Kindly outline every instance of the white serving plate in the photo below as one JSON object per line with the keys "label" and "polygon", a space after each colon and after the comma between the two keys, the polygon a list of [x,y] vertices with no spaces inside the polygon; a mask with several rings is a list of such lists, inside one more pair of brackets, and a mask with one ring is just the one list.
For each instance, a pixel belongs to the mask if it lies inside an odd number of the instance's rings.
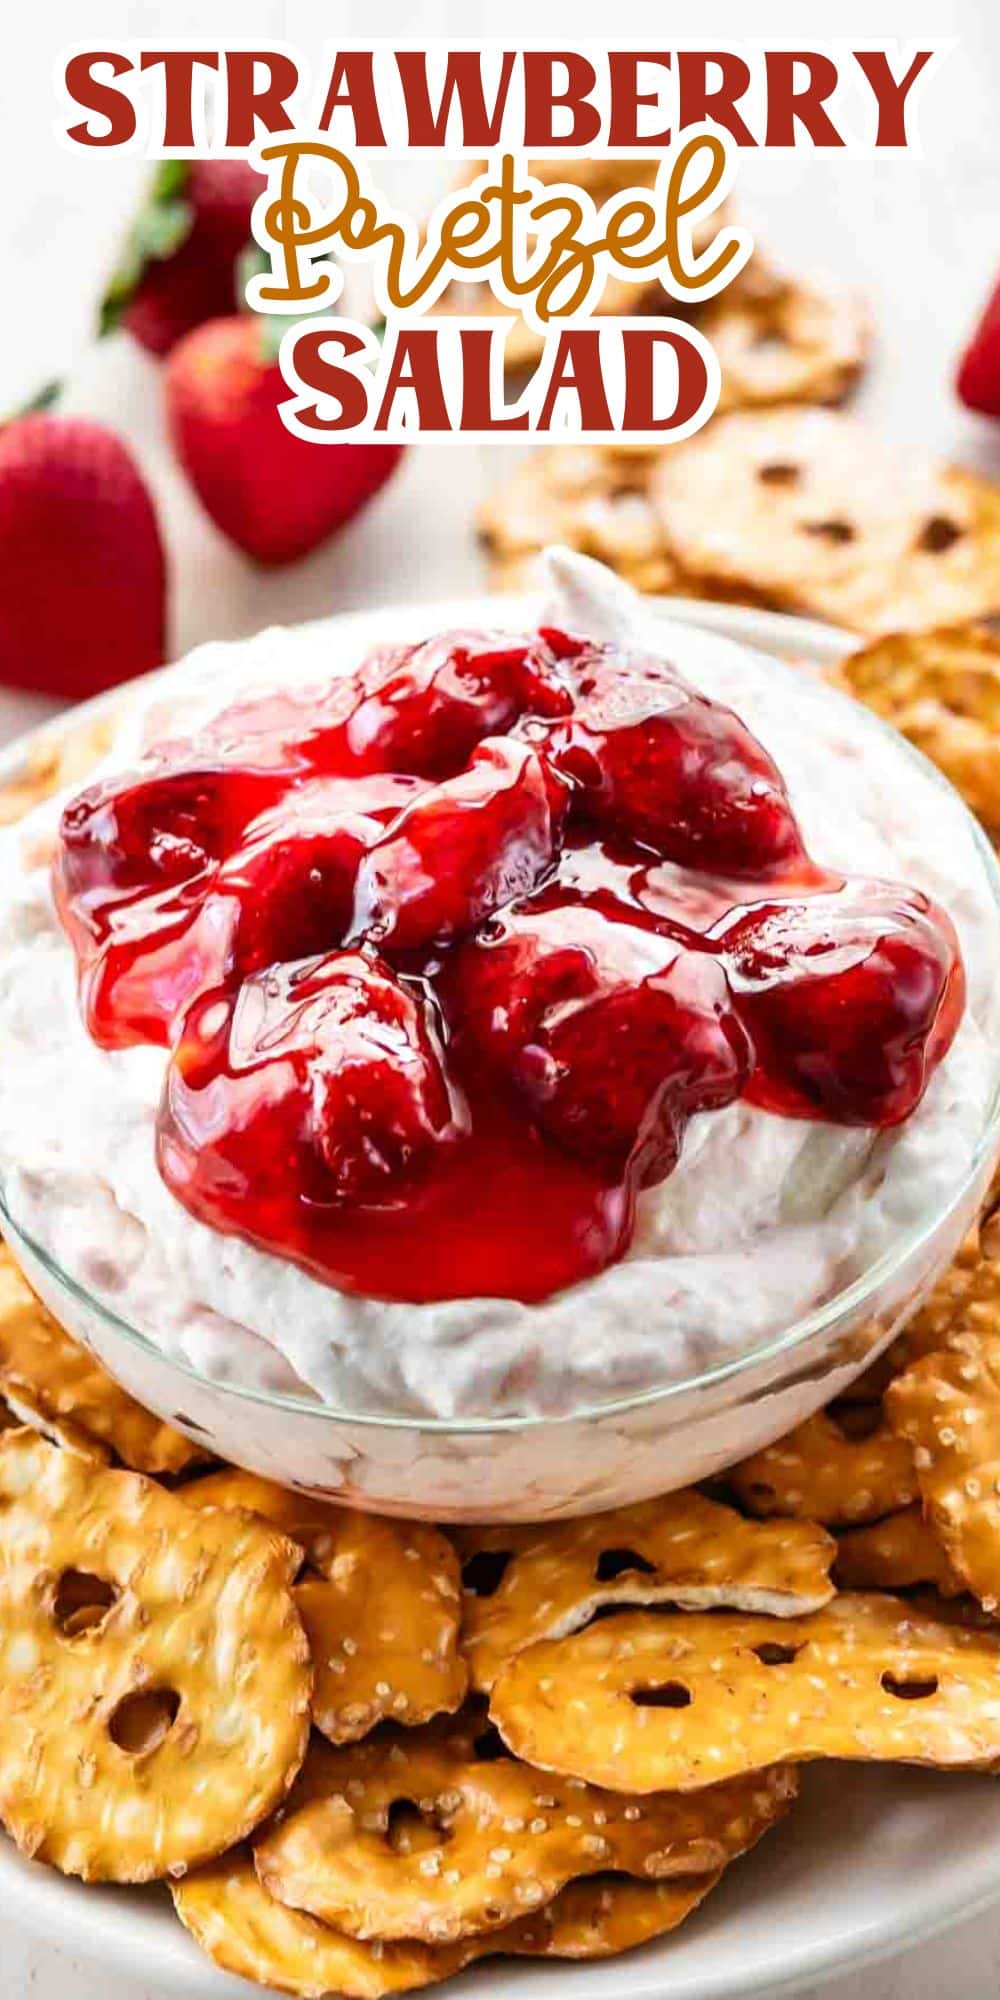
{"label": "white serving plate", "polygon": [[[462,2000],[489,1993],[491,2000],[742,2000],[788,1994],[912,1947],[1000,1898],[1000,1791],[990,1777],[830,1764],[804,1769],[802,1799],[787,1821],[749,1857],[731,1868],[723,1884],[676,1934],[625,1957],[591,1965],[484,1962],[444,1989]],[[0,1838],[0,1925],[22,1927],[64,1951],[92,1961],[113,1991],[142,1990],[165,2000],[247,2000],[254,1988],[211,1967],[174,1918],[166,1890],[121,1890],[84,1886],[27,1861]],[[669,612],[781,656],[833,663],[847,650],[846,636],[804,620],[725,606],[670,600]],[[18,764],[16,744],[0,758],[0,780]]]}

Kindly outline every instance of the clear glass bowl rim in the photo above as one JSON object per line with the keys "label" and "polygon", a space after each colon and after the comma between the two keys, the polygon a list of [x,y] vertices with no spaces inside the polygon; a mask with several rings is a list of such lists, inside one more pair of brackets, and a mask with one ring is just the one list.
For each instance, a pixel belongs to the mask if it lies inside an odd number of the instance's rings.
{"label": "clear glass bowl rim", "polygon": [[[864,1308],[922,1248],[950,1212],[961,1204],[987,1162],[1000,1151],[1000,1046],[994,1052],[995,1070],[979,1136],[965,1176],[931,1212],[915,1224],[858,1278],[769,1339],[686,1378],[626,1396],[579,1406],[567,1412],[501,1416],[440,1418],[411,1412],[350,1411],[312,1397],[254,1388],[207,1375],[162,1348],[74,1278],[16,1221],[0,1177],[0,1216],[55,1284],[129,1343],[183,1377],[226,1396],[306,1418],[368,1429],[447,1437],[532,1433],[597,1420],[614,1420],[712,1388],[792,1352],[808,1340],[836,1326],[845,1315]],[[983,829],[949,781],[929,759],[872,710],[865,710],[866,725],[885,737],[961,810],[989,883],[1000,938],[1000,861]],[[109,697],[101,695],[12,743],[10,751],[22,750],[109,705]],[[684,600],[649,599],[649,606],[680,622],[698,625],[700,615],[715,608]],[[843,652],[850,649],[853,635],[813,625],[810,632],[832,658],[832,643],[843,639]],[[768,654],[768,666],[793,678],[801,690],[801,668],[775,654]],[[715,630],[759,654],[764,647],[720,622]],[[804,639],[810,630],[809,621],[788,618],[781,622]],[[823,692],[856,708],[860,705],[846,692],[828,684]],[[524,600],[512,593],[503,610],[513,615]],[[413,607],[430,616],[445,607],[430,604]],[[702,630],[715,623],[706,616]]]}

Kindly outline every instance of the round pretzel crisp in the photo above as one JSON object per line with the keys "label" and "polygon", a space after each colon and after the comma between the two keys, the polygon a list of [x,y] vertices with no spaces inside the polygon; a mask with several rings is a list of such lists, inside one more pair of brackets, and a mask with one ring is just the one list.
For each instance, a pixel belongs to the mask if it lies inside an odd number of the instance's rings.
{"label": "round pretzel crisp", "polygon": [[318,1576],[303,1578],[295,1592],[297,1608],[309,1641],[314,1671],[313,1722],[334,1743],[356,1742],[384,1718],[414,1726],[460,1706],[467,1689],[467,1668],[459,1650],[460,1596],[458,1559],[449,1541],[433,1527],[370,1516],[318,1502],[248,1473],[229,1469],[186,1486],[184,1500],[198,1508],[239,1506],[260,1514],[301,1546]]}
{"label": "round pretzel crisp", "polygon": [[860,295],[833,285],[787,279],[756,254],[730,287],[693,311],[693,318],[714,349],[721,366],[723,383],[718,410],[786,403],[838,404],[849,393],[866,362],[871,340],[870,316]]}
{"label": "round pretzel crisp", "polygon": [[26,1421],[59,1439],[63,1429],[80,1449],[86,1437],[94,1440],[97,1456],[107,1456],[110,1449],[133,1470],[152,1474],[179,1473],[205,1454],[177,1431],[148,1412],[113,1379],[93,1355],[64,1331],[31,1289],[6,1245],[0,1242],[0,1392],[15,1410],[24,1409]]}
{"label": "round pretzel crisp", "polygon": [[277,1902],[258,1880],[249,1851],[242,1847],[171,1886],[176,1912],[195,1941],[220,1968],[302,2000],[324,2000],[334,1992],[348,2000],[382,2000],[382,1996],[438,1983],[482,1956],[508,1956],[593,1960],[617,1955],[677,1929],[715,1887],[723,1871],[677,1880],[645,1882],[621,1876],[598,1876],[570,1882],[548,1906],[497,1931],[448,1945],[427,1945],[416,1941],[368,1942],[346,1936],[305,1913]]}
{"label": "round pretzel crisp", "polygon": [[650,488],[652,503],[662,520],[667,545],[680,568],[710,588],[739,589],[745,600],[806,612],[870,635],[962,621],[1000,611],[1000,487],[973,473],[951,467],[905,467],[863,427],[839,411],[787,405],[772,409],[731,411],[659,458]]}
{"label": "round pretzel crisp", "polygon": [[1000,641],[984,627],[973,624],[888,635],[842,662],[842,676],[855,696],[891,723],[937,765],[992,832],[1000,831]]}
{"label": "round pretzel crisp", "polygon": [[834,1527],[873,1521],[908,1505],[918,1496],[917,1477],[911,1450],[879,1411],[873,1429],[855,1437],[845,1434],[846,1411],[840,1421],[821,1411],[774,1444],[751,1456],[727,1472],[726,1479],[743,1506],[756,1515],[798,1518]]}
{"label": "round pretzel crisp", "polygon": [[485,1761],[464,1758],[439,1735],[411,1735],[387,1742],[377,1739],[342,1751],[315,1745],[282,1819],[256,1843],[257,1871],[270,1894],[360,1938],[418,1938],[433,1944],[496,1929],[547,1904],[569,1879],[611,1870],[653,1879],[709,1873],[752,1844],[794,1796],[794,1774],[779,1770],[733,1786],[716,1787],[696,1799],[669,1795],[641,1800],[549,1777],[505,1756]]}
{"label": "round pretzel crisp", "polygon": [[648,448],[564,444],[537,451],[522,460],[484,502],[479,515],[479,533],[506,587],[527,587],[526,567],[548,543],[558,542],[601,560],[641,590],[664,593],[679,587],[677,567],[667,551],[663,529],[647,495],[656,455]]}
{"label": "round pretzel crisp", "polygon": [[111,1470],[48,1444],[28,1431],[0,1436],[0,1815],[21,1850],[88,1880],[144,1881],[184,1871],[245,1837],[279,1804],[299,1769],[307,1742],[310,1689],[309,1653],[290,1590],[298,1551],[249,1515],[193,1515],[178,1497],[134,1473]]}
{"label": "round pretzel crisp", "polygon": [[730,1613],[625,1613],[559,1642],[540,1642],[515,1657],[493,1687],[489,1713],[509,1748],[544,1769],[641,1792],[685,1791],[780,1762],[824,1757],[962,1768],[991,1767],[1000,1755],[1000,1637],[922,1615],[891,1596],[843,1594],[808,1618],[779,1621]]}
{"label": "round pretzel crisp", "polygon": [[468,1961],[463,1952],[413,1943],[373,1945],[347,1936],[273,1899],[260,1883],[247,1849],[241,1847],[171,1887],[175,1908],[186,1929],[217,1966],[260,1985],[307,2000],[325,2000],[328,1995],[343,1995],[345,2000],[382,2000],[382,1996],[408,1991],[442,1981]]}
{"label": "round pretzel crisp", "polygon": [[494,1559],[486,1584],[491,1584],[503,1559],[502,1533],[492,1530],[488,1546],[477,1544],[475,1530],[465,1530],[460,1539],[467,1582],[463,1620],[463,1642],[473,1687],[487,1692],[508,1659],[538,1639],[558,1639],[580,1629],[609,1605],[670,1603],[691,1611],[722,1606],[783,1616],[817,1610],[835,1594],[828,1574],[837,1546],[821,1527],[801,1521],[749,1522],[732,1509],[688,1490],[600,1515],[539,1528],[512,1551],[495,1587],[477,1594],[474,1576],[484,1553]]}

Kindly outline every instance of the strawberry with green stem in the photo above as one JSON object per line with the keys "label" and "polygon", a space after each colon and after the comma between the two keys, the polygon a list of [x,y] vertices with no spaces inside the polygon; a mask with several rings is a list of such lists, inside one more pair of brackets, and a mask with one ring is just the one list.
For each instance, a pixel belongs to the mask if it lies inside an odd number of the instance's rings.
{"label": "strawberry with green stem", "polygon": [[102,302],[100,327],[103,334],[122,324],[145,349],[158,356],[166,355],[182,336],[205,321],[234,310],[241,294],[238,264],[251,239],[250,218],[254,202],[265,186],[262,177],[243,159],[215,159],[162,161],[155,171],[147,199],[130,228],[119,266]]}

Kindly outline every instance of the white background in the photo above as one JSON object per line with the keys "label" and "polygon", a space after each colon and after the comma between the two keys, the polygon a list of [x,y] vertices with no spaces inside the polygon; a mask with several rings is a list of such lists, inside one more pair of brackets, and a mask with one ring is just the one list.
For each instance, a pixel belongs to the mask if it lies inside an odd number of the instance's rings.
{"label": "white background", "polygon": [[[433,596],[474,585],[482,573],[472,528],[473,505],[500,467],[497,448],[420,448],[374,508],[339,540],[283,574],[264,578],[225,546],[188,496],[161,443],[157,369],[121,341],[96,353],[88,342],[94,303],[144,170],[137,161],[59,150],[52,135],[54,60],[69,40],[279,38],[314,52],[328,36],[552,38],[607,37],[609,9],[597,0],[505,0],[501,10],[478,1],[343,0],[335,9],[312,0],[90,0],[10,0],[0,47],[0,248],[4,257],[0,325],[0,408],[10,408],[52,374],[69,375],[72,403],[110,417],[133,438],[156,490],[172,560],[172,649],[177,653],[199,640],[371,601]],[[877,355],[860,403],[867,416],[900,452],[939,451],[1000,476],[1000,428],[979,423],[958,408],[950,386],[958,348],[1000,267],[1000,16],[995,0],[885,0],[878,10],[854,0],[773,0],[750,11],[741,0],[702,0],[692,19],[639,0],[619,0],[612,12],[616,37],[657,45],[696,31],[707,48],[752,35],[767,40],[883,35],[957,37],[958,45],[922,100],[923,158],[888,155],[868,163],[830,155],[745,155],[736,194],[760,242],[794,268],[832,271],[867,290],[878,329]],[[1000,1992],[1000,1912],[883,1967],[825,1988],[831,2000],[983,2000]],[[0,1993],[14,2000],[105,2000],[107,1980],[100,1969],[19,1933],[14,1909],[0,1912]],[[44,705],[0,692],[0,735],[10,732]],[[116,1985],[116,2000],[158,2000],[138,1973],[133,1985]]]}

